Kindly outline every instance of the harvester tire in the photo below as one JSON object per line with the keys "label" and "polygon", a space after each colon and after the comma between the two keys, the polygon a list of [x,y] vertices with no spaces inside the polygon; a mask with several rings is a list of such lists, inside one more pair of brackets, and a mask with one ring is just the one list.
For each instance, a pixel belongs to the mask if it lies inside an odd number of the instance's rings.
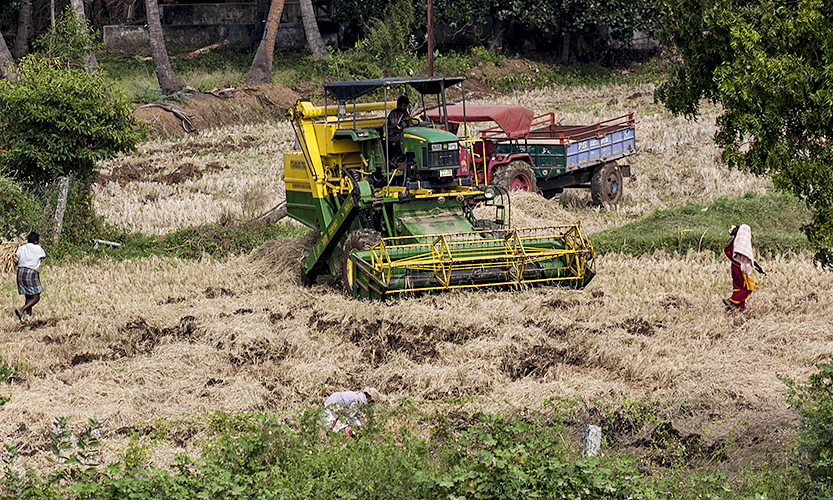
{"label": "harvester tire", "polygon": [[526,191],[534,193],[539,192],[535,175],[529,164],[521,160],[514,160],[508,164],[499,166],[495,171],[492,178],[492,183],[505,188],[510,192],[517,191]]}
{"label": "harvester tire", "polygon": [[377,242],[381,239],[381,235],[378,231],[362,228],[349,233],[343,247],[342,254],[342,283],[345,291],[351,296],[355,296],[354,290],[355,284],[354,266],[350,258],[350,252],[357,250],[365,250],[369,249]]}
{"label": "harvester tire", "polygon": [[591,197],[594,205],[615,204],[621,200],[623,191],[623,177],[618,165],[614,162],[608,162],[596,168],[591,179]]}

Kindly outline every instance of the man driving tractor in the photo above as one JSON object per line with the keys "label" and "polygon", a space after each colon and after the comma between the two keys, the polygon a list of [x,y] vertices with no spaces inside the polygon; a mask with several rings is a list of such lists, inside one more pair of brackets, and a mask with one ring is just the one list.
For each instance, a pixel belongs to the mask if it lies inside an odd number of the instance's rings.
{"label": "man driving tractor", "polygon": [[413,119],[410,114],[408,109],[410,104],[409,98],[405,95],[398,97],[396,108],[390,112],[387,118],[387,132],[390,151],[395,157],[401,155],[401,140],[404,129],[414,125]]}

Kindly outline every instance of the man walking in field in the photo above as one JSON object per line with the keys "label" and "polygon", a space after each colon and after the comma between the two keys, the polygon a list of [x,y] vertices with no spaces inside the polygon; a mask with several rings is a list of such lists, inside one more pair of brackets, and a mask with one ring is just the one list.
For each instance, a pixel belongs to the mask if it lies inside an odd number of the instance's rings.
{"label": "man walking in field", "polygon": [[44,250],[39,244],[39,234],[35,232],[31,232],[27,238],[27,243],[18,247],[15,256],[15,260],[18,266],[17,281],[19,294],[24,295],[26,300],[24,306],[20,309],[13,310],[21,323],[24,319],[24,315],[32,316],[32,307],[37,304],[40,298],[40,294],[43,290],[39,275],[39,270],[42,259],[46,257]]}
{"label": "man walking in field", "polygon": [[751,229],[749,225],[743,224],[739,226],[732,226],[730,233],[730,238],[725,248],[724,252],[731,262],[731,269],[733,292],[731,296],[723,301],[728,310],[736,309],[744,311],[746,307],[745,302],[753,290],[759,288],[753,277],[753,268],[764,274],[766,274],[754,260],[751,242]]}

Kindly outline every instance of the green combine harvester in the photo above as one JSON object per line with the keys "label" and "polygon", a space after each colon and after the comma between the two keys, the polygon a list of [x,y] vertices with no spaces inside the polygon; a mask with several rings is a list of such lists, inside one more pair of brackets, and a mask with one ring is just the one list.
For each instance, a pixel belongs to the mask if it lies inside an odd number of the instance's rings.
{"label": "green combine harvester", "polygon": [[[461,165],[477,141],[462,141],[447,131],[449,123],[415,122],[405,129],[398,148],[386,134],[386,117],[397,105],[388,101],[388,91],[397,85],[405,91],[415,90],[425,111],[427,95],[438,107],[446,107],[446,90],[461,88],[465,77],[405,77],[323,84],[327,101],[332,97],[336,103],[320,107],[301,100],[288,112],[296,134],[295,148],[284,155],[287,215],[318,232],[318,239],[302,263],[301,282],[308,287],[319,275],[330,274],[341,280],[346,291],[354,297],[381,298],[403,294],[478,287],[505,287],[539,283],[560,283],[582,288],[593,278],[593,248],[580,224],[525,228],[512,227],[509,192],[499,186],[474,186]],[[358,102],[369,93],[381,97],[380,102]]]}

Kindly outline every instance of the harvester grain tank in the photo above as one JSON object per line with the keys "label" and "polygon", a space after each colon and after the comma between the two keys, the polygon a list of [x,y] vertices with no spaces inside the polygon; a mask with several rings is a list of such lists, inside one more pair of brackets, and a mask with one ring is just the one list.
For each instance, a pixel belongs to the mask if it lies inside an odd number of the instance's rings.
{"label": "harvester grain tank", "polygon": [[[288,112],[297,137],[292,151],[284,154],[284,174],[288,215],[319,233],[317,240],[302,263],[301,282],[309,286],[319,275],[330,274],[341,280],[346,291],[354,297],[381,298],[406,293],[478,287],[511,286],[540,283],[562,283],[581,288],[593,278],[593,248],[580,223],[542,227],[513,228],[509,195],[505,188],[472,184],[471,177],[460,174],[463,146],[454,134],[433,127],[430,122],[412,122],[402,135],[398,148],[386,134],[385,119],[396,103],[387,99],[391,87],[415,91],[424,110],[427,102],[446,108],[446,91],[462,87],[464,77],[414,77],[326,83],[323,107],[301,100]],[[369,101],[369,93],[378,101]]]}

